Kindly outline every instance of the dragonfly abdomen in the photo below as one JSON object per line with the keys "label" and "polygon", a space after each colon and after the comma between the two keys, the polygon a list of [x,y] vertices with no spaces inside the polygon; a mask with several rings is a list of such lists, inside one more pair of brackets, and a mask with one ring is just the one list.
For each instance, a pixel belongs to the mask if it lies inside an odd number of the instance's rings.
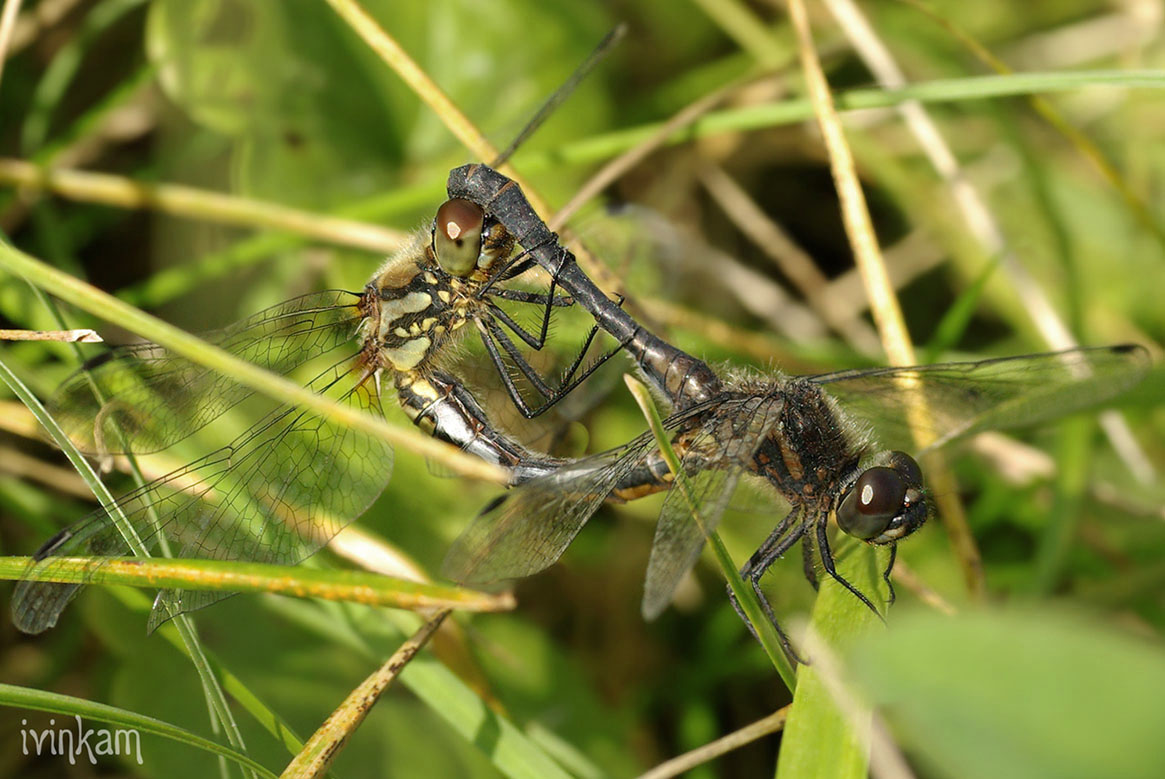
{"label": "dragonfly abdomen", "polygon": [[512,483],[517,484],[551,471],[561,465],[563,461],[532,452],[488,424],[486,415],[468,390],[452,377],[436,370],[425,376],[408,372],[397,373],[394,382],[402,408],[414,423],[426,432],[488,462],[510,469]]}

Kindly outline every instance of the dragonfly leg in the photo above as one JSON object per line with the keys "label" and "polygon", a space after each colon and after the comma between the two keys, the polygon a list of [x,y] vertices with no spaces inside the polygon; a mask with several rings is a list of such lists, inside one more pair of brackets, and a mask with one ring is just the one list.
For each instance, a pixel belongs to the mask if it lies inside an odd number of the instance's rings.
{"label": "dragonfly leg", "polygon": [[[512,402],[526,418],[533,418],[543,413],[557,403],[591,375],[603,364],[621,350],[623,345],[619,344],[579,372],[580,366],[598,330],[597,326],[592,329],[583,346],[565,373],[558,386],[551,388],[521,353],[513,342],[493,320],[476,320],[484,345]],[[506,356],[544,399],[542,404],[531,405],[523,398],[508,369]]]}
{"label": "dragonfly leg", "polygon": [[[558,285],[558,273],[571,255],[558,245],[552,233],[547,233],[535,247],[512,257],[475,295],[485,300],[487,295],[518,302],[535,303],[544,308],[537,334],[530,332],[491,300],[486,299],[491,315],[476,320],[484,344],[513,403],[526,418],[536,417],[556,404],[624,346],[620,344],[593,362],[577,376],[584,359],[600,329],[597,323],[590,330],[576,356],[559,381],[557,388],[551,388],[522,355],[510,337],[503,332],[497,321],[505,326],[525,344],[535,350],[540,350],[546,345],[553,308],[574,305],[574,297],[554,295]],[[532,251],[543,248],[558,251],[560,257],[551,276],[549,291],[544,294],[519,290],[493,289],[497,282],[513,278],[536,266]],[[509,375],[509,371],[497,344],[545,401],[533,407],[521,396]],[[621,298],[616,306],[623,305]]]}
{"label": "dragonfly leg", "polygon": [[816,568],[816,559],[812,539],[806,537],[802,547],[803,567],[804,575],[815,591],[819,591],[819,583]]}
{"label": "dragonfly leg", "polygon": [[497,281],[506,281],[517,277],[536,266],[537,263],[528,251],[523,253],[517,256],[500,272],[496,274]]}
{"label": "dragonfly leg", "polygon": [[551,295],[547,293],[541,293],[515,289],[503,288],[494,291],[491,296],[507,300],[544,306],[548,304],[554,307],[570,307],[576,304],[570,295]]}
{"label": "dragonfly leg", "polygon": [[[803,659],[796,653],[788,637],[781,627],[771,606],[760,585],[760,579],[772,565],[779,558],[801,539],[805,529],[803,523],[789,530],[801,513],[795,508],[777,525],[763,544],[750,558],[741,569],[740,574],[742,578],[749,582],[767,618],[774,628],[788,657],[795,663],[804,663]],[[751,623],[730,587],[728,593],[731,604],[755,638],[759,639],[755,628]]]}
{"label": "dragonfly leg", "polygon": [[893,605],[896,599],[896,592],[890,578],[896,560],[897,548],[897,544],[895,543],[890,545],[890,551],[888,563],[883,573],[883,579],[888,589],[888,595],[887,606]]}
{"label": "dragonfly leg", "polygon": [[600,326],[628,349],[655,388],[670,398],[680,410],[716,396],[722,389],[722,382],[710,366],[666,342],[641,326],[588,278],[578,266],[572,253],[557,242],[557,237],[536,214],[519,187],[501,173],[482,165],[466,165],[450,172],[447,189],[450,197],[463,197],[476,203],[502,223],[540,266],[544,268],[577,303],[593,315]]}
{"label": "dragonfly leg", "polygon": [[553,309],[555,305],[554,301],[560,300],[560,296],[555,296],[556,282],[552,279],[549,289],[541,303],[543,310],[538,334],[534,335],[514,320],[502,309],[492,301],[487,301],[493,317],[500,321],[525,343],[535,350],[541,350],[545,345],[547,338]]}
{"label": "dragonfly leg", "polygon": [[[494,272],[492,276],[474,295],[479,298],[498,294],[494,289],[495,285],[516,278],[539,264],[536,258],[540,251],[551,251],[557,249],[562,256],[569,253],[557,243],[557,234],[547,232],[536,244],[507,259],[503,265]],[[551,294],[553,293],[558,274],[556,270],[551,275]],[[560,269],[566,257],[560,256],[555,266]]]}
{"label": "dragonfly leg", "polygon": [[886,620],[871,601],[838,572],[828,543],[826,518],[823,514],[816,521],[816,536],[822,564],[826,572],[836,581],[847,589],[883,621]]}

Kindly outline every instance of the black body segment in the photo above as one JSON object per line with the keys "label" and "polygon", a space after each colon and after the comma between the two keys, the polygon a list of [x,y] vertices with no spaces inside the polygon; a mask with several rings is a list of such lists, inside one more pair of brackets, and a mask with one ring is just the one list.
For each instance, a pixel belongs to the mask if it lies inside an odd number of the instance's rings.
{"label": "black body segment", "polygon": [[507,177],[485,165],[465,165],[450,172],[447,189],[450,197],[465,198],[476,203],[506,227],[529,255],[581,306],[594,316],[597,323],[630,353],[655,389],[671,399],[678,411],[717,396],[723,385],[718,376],[707,364],[666,342],[641,326],[614,301],[607,297],[580,269],[574,256],[536,214],[521,189]]}
{"label": "black body segment", "polygon": [[[450,553],[446,569],[453,578],[471,582],[523,576],[552,563],[605,498],[630,499],[669,488],[648,570],[643,612],[652,617],[667,604],[679,576],[694,563],[707,532],[713,528],[740,473],[749,472],[766,480],[793,507],[742,569],[770,619],[777,623],[758,582],[768,568],[797,542],[803,542],[806,575],[816,585],[816,563],[874,611],[875,604],[838,574],[829,545],[828,522],[842,508],[842,529],[869,544],[891,547],[884,578],[888,587],[896,543],[923,525],[932,512],[918,465],[905,451],[917,449],[919,440],[930,449],[985,430],[1032,424],[1104,403],[1140,380],[1149,365],[1147,351],[1135,346],[1102,347],[979,362],[879,369],[725,384],[707,364],[650,333],[598,289],[536,214],[516,183],[489,167],[469,164],[450,172],[448,195],[474,201],[509,230],[528,255],[624,346],[653,387],[671,401],[678,412],[665,423],[687,482],[681,502],[675,479],[649,437],[641,437],[618,449],[580,461],[530,483],[484,511]],[[491,561],[485,549],[505,550]]]}

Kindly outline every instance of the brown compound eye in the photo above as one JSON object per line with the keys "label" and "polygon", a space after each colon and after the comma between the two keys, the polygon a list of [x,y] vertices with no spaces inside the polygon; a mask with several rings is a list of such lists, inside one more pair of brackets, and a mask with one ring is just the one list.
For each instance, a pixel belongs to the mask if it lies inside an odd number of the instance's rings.
{"label": "brown compound eye", "polygon": [[849,535],[864,540],[876,538],[884,532],[894,518],[904,511],[907,487],[901,473],[889,467],[872,467],[862,473],[837,510],[837,521],[840,528]]}
{"label": "brown compound eye", "polygon": [[434,252],[441,268],[451,275],[463,277],[473,271],[477,264],[481,249],[484,211],[471,201],[463,199],[450,199],[441,205],[435,217],[432,240]]}

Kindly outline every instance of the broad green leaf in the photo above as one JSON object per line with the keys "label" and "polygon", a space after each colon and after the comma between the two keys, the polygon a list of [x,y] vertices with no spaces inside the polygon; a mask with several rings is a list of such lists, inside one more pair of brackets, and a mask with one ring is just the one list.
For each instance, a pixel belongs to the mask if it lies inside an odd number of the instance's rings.
{"label": "broad green leaf", "polygon": [[858,644],[850,657],[853,667],[884,712],[901,746],[927,766],[927,775],[965,779],[1023,777],[1148,777],[1165,775],[1165,751],[1161,747],[1161,725],[1165,720],[1165,652],[1159,644],[1131,636],[1110,623],[1084,616],[1031,608],[1023,610],[964,613],[950,619],[934,613],[915,613],[893,623],[892,629]]}
{"label": "broad green leaf", "polygon": [[[846,681],[827,677],[836,673],[837,657],[859,637],[879,625],[879,618],[845,588],[820,570],[820,591],[811,616],[810,629],[826,646],[831,656],[814,660],[812,646],[800,650],[809,653],[809,664],[798,666],[796,691],[784,732],[777,770],[777,779],[788,779],[811,776],[861,779],[868,774],[870,711],[852,692],[846,691],[850,707],[847,711],[836,700],[833,689]],[[839,544],[834,551],[839,573],[876,604],[882,603],[886,595],[885,583],[881,580],[885,551],[854,544]]]}

